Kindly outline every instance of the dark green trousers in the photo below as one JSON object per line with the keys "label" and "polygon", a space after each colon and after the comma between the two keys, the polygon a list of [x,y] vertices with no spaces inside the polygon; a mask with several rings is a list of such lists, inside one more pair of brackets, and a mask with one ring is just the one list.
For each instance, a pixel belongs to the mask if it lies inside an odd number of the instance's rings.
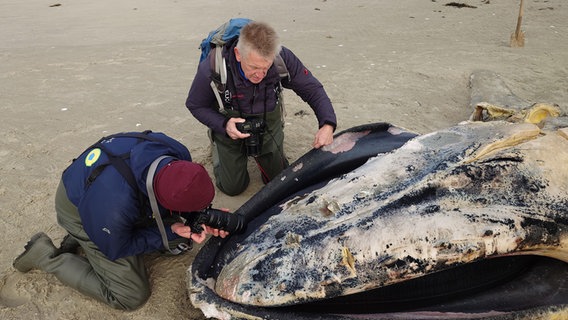
{"label": "dark green trousers", "polygon": [[107,258],[89,238],[84,229],[77,208],[68,200],[64,185],[61,181],[56,194],[55,203],[58,223],[74,238],[78,241],[85,253],[85,257],[70,253],[63,253],[42,264],[42,269],[53,274],[65,284],[72,287],[82,293],[105,303],[117,309],[132,310],[136,309],[144,304],[150,296],[150,286],[147,272],[141,255],[122,258],[112,261]]}
{"label": "dark green trousers", "polygon": [[[232,196],[242,193],[247,187],[250,181],[249,173],[247,169],[248,159],[246,148],[244,140],[234,140],[230,138],[225,134],[221,134],[215,133],[210,130],[209,132],[212,143],[213,165],[216,184],[219,189],[226,194]],[[280,173],[288,164],[283,148],[284,135],[281,109],[278,107],[272,112],[266,114],[267,129],[262,138],[261,154],[254,158],[260,170],[263,181],[268,182]],[[241,117],[238,111],[227,110],[227,117]],[[243,117],[250,117],[251,115],[244,114]],[[264,115],[253,115],[258,118]]]}

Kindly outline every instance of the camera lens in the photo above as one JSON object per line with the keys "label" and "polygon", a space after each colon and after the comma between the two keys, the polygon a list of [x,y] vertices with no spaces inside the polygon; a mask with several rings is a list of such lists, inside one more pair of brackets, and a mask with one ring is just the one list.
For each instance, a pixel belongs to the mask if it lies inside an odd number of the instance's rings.
{"label": "camera lens", "polygon": [[265,125],[264,120],[256,118],[251,118],[242,123],[236,123],[237,129],[241,132],[250,134],[250,136],[245,139],[245,145],[248,156],[256,157],[261,154],[262,138],[262,134],[264,133]]}
{"label": "camera lens", "polygon": [[247,153],[250,157],[251,156],[255,157],[260,155],[260,153],[262,142],[262,137],[258,134],[251,134],[251,136],[245,140],[245,144],[247,149]]}
{"label": "camera lens", "polygon": [[238,214],[234,214],[217,210],[208,210],[207,215],[207,221],[204,223],[207,225],[214,228],[227,231],[231,233],[239,233],[245,230],[245,221],[243,216]]}

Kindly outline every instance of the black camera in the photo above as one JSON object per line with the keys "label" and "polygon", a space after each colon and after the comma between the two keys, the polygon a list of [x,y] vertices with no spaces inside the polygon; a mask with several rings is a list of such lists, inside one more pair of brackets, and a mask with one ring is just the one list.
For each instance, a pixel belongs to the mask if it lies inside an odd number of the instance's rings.
{"label": "black camera", "polygon": [[235,234],[242,233],[246,227],[246,222],[244,216],[239,214],[236,214],[209,207],[201,211],[183,212],[180,213],[185,220],[185,225],[190,227],[193,233],[200,233],[203,231],[202,224],[217,229],[223,230]]}
{"label": "black camera", "polygon": [[236,123],[236,128],[241,132],[250,134],[250,136],[245,139],[245,144],[248,156],[252,156],[255,157],[261,155],[262,140],[262,136],[265,130],[265,121],[260,118],[251,118],[242,123]]}

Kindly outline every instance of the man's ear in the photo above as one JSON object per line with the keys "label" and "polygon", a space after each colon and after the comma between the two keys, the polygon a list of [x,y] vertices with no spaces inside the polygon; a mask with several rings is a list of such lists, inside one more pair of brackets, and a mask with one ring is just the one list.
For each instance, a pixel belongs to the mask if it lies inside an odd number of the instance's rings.
{"label": "man's ear", "polygon": [[241,55],[237,47],[234,47],[234,51],[236,59],[239,62],[241,62]]}

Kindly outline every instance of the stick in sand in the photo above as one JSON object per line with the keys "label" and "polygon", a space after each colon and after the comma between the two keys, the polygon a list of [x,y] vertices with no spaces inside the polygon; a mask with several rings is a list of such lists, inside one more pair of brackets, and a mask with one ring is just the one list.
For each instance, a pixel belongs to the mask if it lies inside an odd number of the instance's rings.
{"label": "stick in sand", "polygon": [[510,45],[512,47],[524,47],[524,33],[521,29],[522,18],[523,14],[523,0],[520,0],[520,7],[519,12],[516,29],[514,33],[511,34]]}

